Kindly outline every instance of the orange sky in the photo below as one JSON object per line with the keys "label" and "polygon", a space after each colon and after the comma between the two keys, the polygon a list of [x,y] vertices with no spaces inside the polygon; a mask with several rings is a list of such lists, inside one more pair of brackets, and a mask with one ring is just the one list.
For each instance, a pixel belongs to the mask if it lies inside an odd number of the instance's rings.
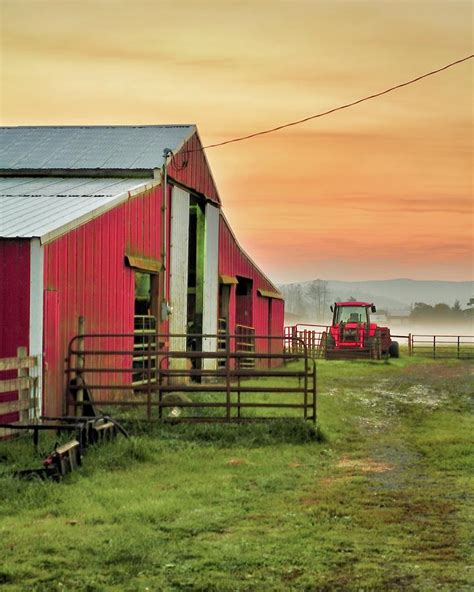
{"label": "orange sky", "polygon": [[[211,143],[299,118],[348,102],[418,75],[472,53],[472,3],[453,1],[264,1],[202,0],[186,1],[0,1],[2,10],[1,51],[1,119],[3,125],[64,124],[196,123],[204,143]],[[273,280],[280,282],[317,278],[349,280],[399,277],[457,280],[473,278],[472,137],[472,61],[398,92],[316,121],[252,141],[208,150],[208,157],[224,203],[225,210],[242,245]]]}

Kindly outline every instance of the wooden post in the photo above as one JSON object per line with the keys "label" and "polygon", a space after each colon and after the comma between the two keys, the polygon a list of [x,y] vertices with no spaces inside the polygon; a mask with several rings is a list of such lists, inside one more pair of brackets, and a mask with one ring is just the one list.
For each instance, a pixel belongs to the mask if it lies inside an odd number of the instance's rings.
{"label": "wooden post", "polygon": [[433,358],[436,358],[436,335],[434,335],[433,338]]}
{"label": "wooden post", "polygon": [[457,336],[457,357],[459,360],[460,356],[460,336]]}
{"label": "wooden post", "polygon": [[[79,387],[82,383],[83,374],[82,370],[85,366],[85,355],[82,353],[79,353],[77,357],[77,383]],[[83,416],[84,412],[82,404],[84,399],[84,392],[82,388],[79,388],[76,392],[76,403],[82,403],[79,406],[79,415]],[[78,335],[83,336],[85,333],[85,319],[83,316],[79,316],[78,323]],[[84,352],[84,338],[82,337],[78,341],[78,352]],[[74,415],[78,415],[78,406],[76,405],[74,409]]]}
{"label": "wooden post", "polygon": [[[18,399],[19,415],[20,423],[29,423],[30,389],[28,388],[18,389]],[[20,360],[23,358],[27,357],[26,347],[17,347],[17,356]],[[28,368],[18,368],[18,378],[26,378],[29,376],[29,372]]]}

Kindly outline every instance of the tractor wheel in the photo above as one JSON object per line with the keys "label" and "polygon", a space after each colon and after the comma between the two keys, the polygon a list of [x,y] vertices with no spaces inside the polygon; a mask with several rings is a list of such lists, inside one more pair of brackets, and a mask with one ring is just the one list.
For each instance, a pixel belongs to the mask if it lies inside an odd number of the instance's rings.
{"label": "tractor wheel", "polygon": [[394,358],[398,358],[400,357],[399,346],[398,342],[394,341],[392,341],[389,347],[389,353],[390,357]]}

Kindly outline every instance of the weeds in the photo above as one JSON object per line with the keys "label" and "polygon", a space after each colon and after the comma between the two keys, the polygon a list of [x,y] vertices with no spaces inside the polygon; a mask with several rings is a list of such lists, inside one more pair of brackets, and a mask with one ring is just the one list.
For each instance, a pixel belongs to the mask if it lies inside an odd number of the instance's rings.
{"label": "weeds", "polygon": [[129,419],[127,427],[134,436],[89,449],[82,469],[59,484],[21,482],[8,476],[13,467],[39,460],[28,439],[0,444],[0,544],[3,564],[0,570],[0,583],[4,590],[115,590],[318,591],[399,590],[403,592],[470,589],[470,534],[472,518],[471,390],[468,365],[458,362],[414,362],[403,359],[380,364],[363,361],[319,363],[319,415],[324,431],[300,420],[247,424],[150,425]]}

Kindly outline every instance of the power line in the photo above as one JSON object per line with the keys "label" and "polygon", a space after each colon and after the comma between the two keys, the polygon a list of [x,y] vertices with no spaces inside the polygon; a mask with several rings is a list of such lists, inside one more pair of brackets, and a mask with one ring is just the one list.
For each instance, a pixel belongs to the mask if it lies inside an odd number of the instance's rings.
{"label": "power line", "polygon": [[217,147],[250,139],[256,137],[272,133],[283,129],[301,124],[351,107],[361,103],[381,96],[415,83],[423,79],[434,75],[473,58],[474,54],[465,57],[450,63],[444,66],[426,73],[410,80],[396,85],[374,94],[366,96],[357,100],[305,118],[283,124],[275,127],[221,142],[208,145],[198,149],[188,151],[190,152]]}

